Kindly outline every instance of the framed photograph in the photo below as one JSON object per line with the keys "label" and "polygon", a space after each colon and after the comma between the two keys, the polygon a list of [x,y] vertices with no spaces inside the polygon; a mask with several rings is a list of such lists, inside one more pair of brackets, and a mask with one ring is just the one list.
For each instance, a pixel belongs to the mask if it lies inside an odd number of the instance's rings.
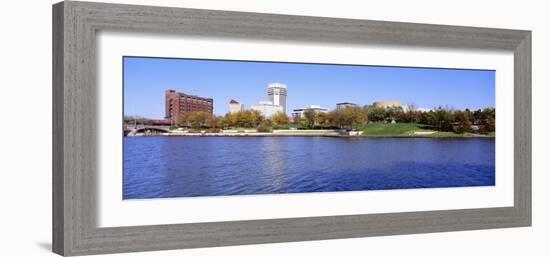
{"label": "framed photograph", "polygon": [[375,236],[531,226],[531,31],[220,11],[67,1],[53,5],[53,251],[63,256]]}

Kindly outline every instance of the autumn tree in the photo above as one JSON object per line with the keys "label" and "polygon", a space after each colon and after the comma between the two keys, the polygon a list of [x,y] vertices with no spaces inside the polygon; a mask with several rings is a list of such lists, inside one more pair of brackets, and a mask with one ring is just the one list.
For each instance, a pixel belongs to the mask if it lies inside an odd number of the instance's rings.
{"label": "autumn tree", "polygon": [[196,128],[198,128],[207,127],[209,119],[211,118],[211,114],[205,112],[199,111],[197,112],[195,112],[191,113],[190,117],[191,119],[189,123],[191,124],[191,127]]}
{"label": "autumn tree", "polygon": [[299,123],[300,128],[308,128],[308,120],[307,118],[302,116],[301,118],[300,116]]}
{"label": "autumn tree", "polygon": [[328,119],[330,123],[332,126],[340,128],[342,127],[340,116],[340,110],[333,110],[328,113]]}
{"label": "autumn tree", "polygon": [[259,111],[255,110],[244,110],[238,112],[232,113],[228,113],[223,117],[221,121],[217,121],[216,124],[221,124],[225,127],[237,127],[250,128],[254,128],[260,124],[265,120],[264,116]]}
{"label": "autumn tree", "polygon": [[329,127],[330,125],[330,121],[329,114],[324,112],[321,112],[316,115],[316,123],[322,127],[323,128]]}
{"label": "autumn tree", "polygon": [[250,112],[248,111],[241,111],[236,113],[237,120],[236,122],[236,126],[241,127],[249,128],[253,127],[252,116]]}
{"label": "autumn tree", "polygon": [[224,118],[224,122],[223,120],[224,125],[228,126],[229,127],[233,127],[237,126],[238,118],[238,114],[236,113],[227,113]]}
{"label": "autumn tree", "polygon": [[486,108],[484,109],[479,111],[479,124],[483,126],[483,132],[494,132],[496,123],[495,117],[496,113],[495,108]]}
{"label": "autumn tree", "polygon": [[200,111],[198,112],[188,112],[180,113],[176,118],[176,126],[181,127],[191,127],[195,129],[208,127],[212,127],[216,126],[216,117],[209,113]]}
{"label": "autumn tree", "polygon": [[385,121],[387,116],[386,115],[386,110],[383,108],[375,107],[371,109],[370,108],[368,115],[368,120],[375,122],[378,122]]}
{"label": "autumn tree", "polygon": [[255,127],[264,122],[265,118],[264,117],[261,113],[260,111],[256,110],[248,110],[244,112],[250,112],[250,114],[249,114],[251,118],[250,117],[252,127]]}
{"label": "autumn tree", "polygon": [[185,112],[183,113],[179,113],[177,117],[175,122],[176,126],[181,127],[188,127],[190,126],[188,122],[188,118],[190,114],[191,113]]}
{"label": "autumn tree", "polygon": [[471,130],[471,123],[467,112],[465,111],[457,111],[453,113],[454,119],[453,131],[458,133],[462,133],[467,132]]}
{"label": "autumn tree", "polygon": [[358,125],[362,125],[366,124],[367,120],[367,116],[365,112],[359,107],[347,107],[337,111],[341,112],[340,113],[338,117],[340,120],[339,124],[340,123],[341,125],[349,127],[351,129],[356,129]]}
{"label": "autumn tree", "polygon": [[276,126],[285,126],[289,124],[290,123],[290,119],[289,118],[285,113],[281,112],[278,112],[271,117],[271,122]]}
{"label": "autumn tree", "polygon": [[312,128],[315,124],[317,113],[315,110],[311,109],[305,109],[303,113],[304,117],[307,119],[307,126],[308,128]]}

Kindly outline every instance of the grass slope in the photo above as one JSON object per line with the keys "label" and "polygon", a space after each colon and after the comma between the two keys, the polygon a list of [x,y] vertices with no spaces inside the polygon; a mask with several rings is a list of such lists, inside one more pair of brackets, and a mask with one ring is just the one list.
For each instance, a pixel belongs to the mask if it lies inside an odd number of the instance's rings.
{"label": "grass slope", "polygon": [[363,130],[365,135],[381,136],[388,135],[413,135],[415,131],[422,132],[433,132],[428,126],[420,124],[412,123],[372,123],[365,125]]}
{"label": "grass slope", "polygon": [[[460,133],[437,131],[431,129],[429,125],[420,124],[414,123],[372,123],[364,126],[363,132],[363,136],[380,137],[494,137],[494,133],[489,135],[484,135],[469,133]],[[431,134],[416,134],[413,132],[434,132]]]}

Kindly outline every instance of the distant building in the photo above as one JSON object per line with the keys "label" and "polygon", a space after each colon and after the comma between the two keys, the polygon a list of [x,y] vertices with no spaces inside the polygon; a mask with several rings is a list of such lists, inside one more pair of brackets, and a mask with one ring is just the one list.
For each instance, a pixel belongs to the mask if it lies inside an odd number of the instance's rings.
{"label": "distant building", "polygon": [[337,103],[336,105],[336,109],[338,110],[348,107],[355,107],[359,105],[356,104],[347,102],[343,102],[341,103]]}
{"label": "distant building", "polygon": [[377,101],[373,103],[373,106],[376,108],[401,108],[404,110],[406,109],[401,101]]}
{"label": "distant building", "polygon": [[174,90],[165,90],[165,118],[168,119],[175,120],[180,113],[192,112],[196,112],[200,111],[212,114],[213,112],[213,98],[206,98],[193,95],[189,95],[181,92],[177,92]]}
{"label": "distant building", "polygon": [[323,108],[318,105],[310,105],[309,107],[297,109],[294,109],[292,113],[292,117],[295,119],[299,119],[303,116],[305,111],[308,110],[312,110],[316,113],[328,113],[329,111],[327,108]]}
{"label": "distant building", "polygon": [[250,109],[259,111],[267,118],[268,118],[272,116],[278,112],[284,112],[283,106],[273,104],[273,102],[269,101],[260,101],[258,105],[254,105],[250,107],[252,108]]}
{"label": "distant building", "polygon": [[229,112],[232,113],[240,112],[240,111],[244,110],[244,106],[240,103],[237,101],[233,99],[231,99],[229,103]]}
{"label": "distant building", "polygon": [[251,109],[260,111],[266,118],[273,116],[276,112],[281,112],[286,114],[287,88],[286,84],[276,83],[272,83],[268,85],[268,91],[267,89],[269,101],[260,101],[259,104],[251,106]]}
{"label": "distant building", "polygon": [[287,85],[280,83],[272,83],[268,85],[268,96],[273,105],[279,105],[283,108],[282,112],[286,114],[287,92]]}

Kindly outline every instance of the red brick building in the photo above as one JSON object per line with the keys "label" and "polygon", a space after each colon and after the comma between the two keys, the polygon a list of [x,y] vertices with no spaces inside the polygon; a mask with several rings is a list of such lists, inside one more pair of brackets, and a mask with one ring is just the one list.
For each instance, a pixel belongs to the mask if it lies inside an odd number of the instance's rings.
{"label": "red brick building", "polygon": [[200,111],[212,114],[213,112],[213,98],[206,98],[187,94],[173,90],[166,90],[165,95],[165,119],[173,119],[177,118],[180,113],[191,112],[196,112]]}

